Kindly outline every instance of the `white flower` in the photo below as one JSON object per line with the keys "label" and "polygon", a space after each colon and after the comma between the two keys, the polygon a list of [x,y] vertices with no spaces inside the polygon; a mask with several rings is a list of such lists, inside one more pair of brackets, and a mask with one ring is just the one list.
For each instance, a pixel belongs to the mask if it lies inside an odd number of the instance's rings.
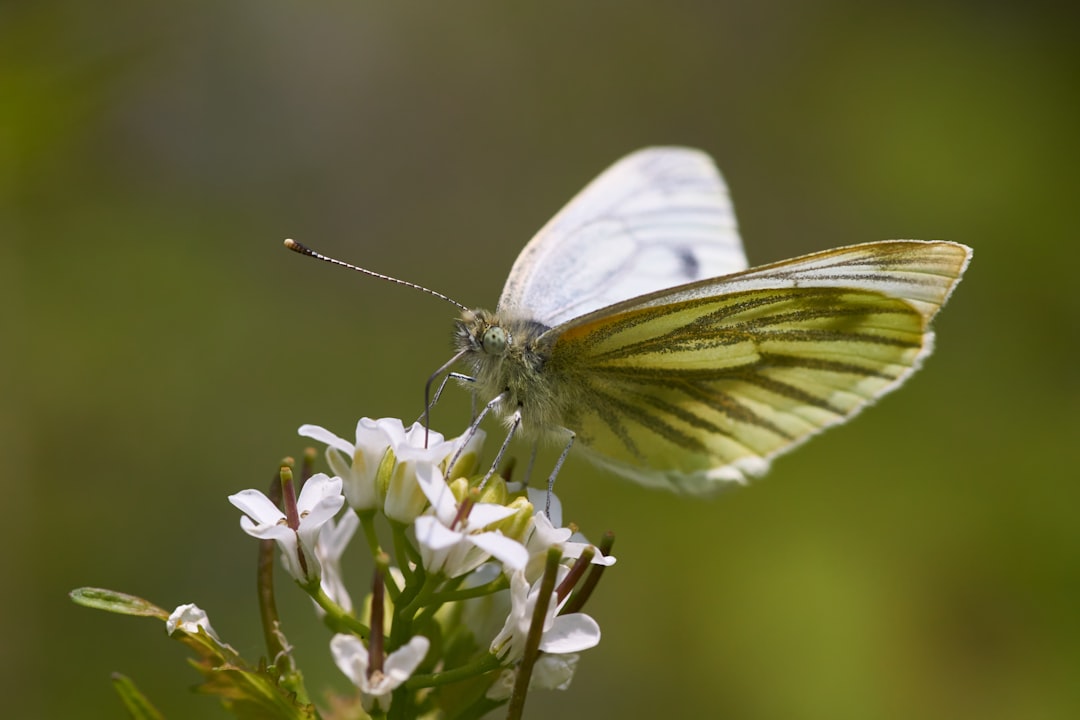
{"label": "white flower", "polygon": [[[315,552],[322,568],[321,587],[328,597],[346,612],[352,612],[353,605],[343,580],[341,565],[341,558],[348,544],[360,524],[359,518],[354,512],[348,511],[336,522],[331,519],[320,534],[315,546]],[[320,615],[325,614],[324,610],[316,604],[317,611]]]}
{"label": "white flower", "polygon": [[[577,559],[590,547],[595,549],[590,563],[606,566],[612,566],[616,561],[615,556],[604,556],[597,548],[586,541],[578,542],[570,540],[575,534],[568,528],[555,527],[542,510],[533,515],[526,529],[523,542],[529,553],[530,558],[527,573],[529,577],[537,577],[542,571],[548,549],[554,546],[561,546],[562,558]],[[584,541],[584,536],[576,535]]]}
{"label": "white flower", "polygon": [[[474,462],[485,434],[478,430],[465,446],[461,437],[447,442],[439,432],[426,430],[420,423],[415,423],[407,430],[398,418],[362,419],[357,424],[355,445],[316,425],[302,425],[299,434],[327,444],[326,459],[332,470],[344,479],[345,494],[350,506],[356,510],[382,509],[387,516],[404,523],[412,522],[424,509],[427,500],[416,484],[415,469],[419,463],[432,463],[445,471],[447,463],[463,447],[458,462],[452,470],[457,474],[466,473]],[[393,451],[394,465],[381,476],[378,472],[388,451]],[[352,459],[351,466],[345,459],[345,455]]]}
{"label": "white flower", "polygon": [[203,629],[209,636],[221,642],[211,626],[206,612],[194,604],[189,603],[178,606],[170,615],[166,624],[168,635],[173,635],[178,629],[189,634],[197,635],[199,628]]}
{"label": "white flower", "polygon": [[[488,699],[499,701],[508,699],[512,694],[516,679],[517,673],[517,668],[508,668],[501,671],[496,679],[486,692],[485,695]],[[532,683],[530,680],[530,688]]]}
{"label": "white flower", "polygon": [[382,670],[369,673],[370,660],[368,650],[358,638],[352,635],[338,634],[331,639],[331,651],[337,666],[360,689],[362,706],[367,711],[377,708],[384,712],[390,708],[391,693],[411,676],[428,651],[429,641],[426,637],[416,636],[385,658]]}
{"label": "white flower", "polygon": [[[307,424],[300,426],[298,434],[327,444],[326,459],[334,473],[343,478],[344,494],[351,508],[358,511],[373,509],[377,507],[375,484],[376,474],[385,454],[391,448],[391,437],[386,428],[387,424],[401,426],[401,421],[389,418],[376,420],[361,418],[356,427],[354,444],[319,426]],[[342,453],[351,459],[351,464],[346,461]]]}
{"label": "white flower", "polygon": [[[398,421],[392,443],[396,462],[388,482],[378,488],[383,501],[384,512],[388,518],[404,523],[411,523],[426,507],[427,499],[419,487],[416,474],[417,468],[423,465],[441,466],[448,461],[454,450],[453,442],[445,441],[440,433],[426,430],[420,423],[414,423],[406,432]],[[424,448],[425,437],[428,445]]]}
{"label": "white flower", "polygon": [[562,690],[568,689],[581,656],[576,653],[559,654],[544,654],[539,657],[534,667],[530,683],[530,688]]}
{"label": "white flower", "polygon": [[446,477],[453,479],[469,475],[475,471],[486,435],[484,431],[478,427],[466,443],[466,433],[450,441],[453,447],[453,451],[448,457],[446,462],[450,461],[455,454],[459,457],[453,468],[444,468]]}
{"label": "white flower", "polygon": [[[503,628],[491,643],[490,650],[508,664],[517,662],[524,655],[524,646],[540,591],[541,580],[530,586],[522,570],[512,574],[510,592],[512,607]],[[575,653],[593,647],[600,642],[600,630],[598,624],[589,616],[583,613],[555,614],[568,597],[558,604],[556,595],[553,591],[546,613],[539,648],[542,652],[553,654]],[[556,584],[568,572],[567,568],[560,566]]]}
{"label": "white flower", "polygon": [[[541,654],[534,665],[529,684],[529,689],[545,689],[564,690],[568,689],[581,656],[575,652],[562,655]],[[485,694],[487,698],[498,701],[508,699],[512,693],[518,671],[517,667],[504,669]]]}
{"label": "white flower", "polygon": [[431,505],[431,514],[418,517],[415,521],[415,531],[424,568],[431,572],[441,572],[452,578],[470,572],[493,556],[511,570],[523,569],[530,556],[522,544],[504,535],[499,531],[483,531],[489,526],[514,514],[515,509],[491,503],[476,503],[463,515],[452,491],[443,478],[442,470],[431,464],[417,465],[416,474],[419,486]]}
{"label": "white flower", "polygon": [[241,519],[241,526],[245,532],[257,538],[275,540],[281,549],[283,563],[290,574],[298,581],[305,584],[313,582],[320,578],[320,568],[315,545],[324,525],[334,517],[344,504],[345,499],[341,492],[342,478],[330,478],[324,474],[320,473],[311,477],[304,485],[296,502],[299,516],[299,528],[289,528],[286,516],[260,491],[251,489],[229,496],[229,501],[245,514]]}

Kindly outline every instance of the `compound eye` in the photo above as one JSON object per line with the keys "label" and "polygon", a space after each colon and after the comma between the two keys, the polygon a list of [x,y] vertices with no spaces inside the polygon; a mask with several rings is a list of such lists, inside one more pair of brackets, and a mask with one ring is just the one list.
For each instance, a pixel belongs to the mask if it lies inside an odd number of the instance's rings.
{"label": "compound eye", "polygon": [[481,344],[486,354],[499,356],[505,353],[507,346],[507,335],[503,328],[496,326],[491,326],[485,331],[481,340]]}

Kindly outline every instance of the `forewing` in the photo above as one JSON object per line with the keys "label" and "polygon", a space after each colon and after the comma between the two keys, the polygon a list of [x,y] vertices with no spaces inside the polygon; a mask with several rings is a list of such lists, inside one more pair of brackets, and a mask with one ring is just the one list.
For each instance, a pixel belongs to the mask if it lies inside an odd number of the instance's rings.
{"label": "forewing", "polygon": [[739,481],[765,472],[771,459],[829,426],[842,422],[904,381],[931,351],[933,337],[928,325],[961,276],[971,254],[965,246],[944,242],[888,241],[823,252],[621,304],[549,331],[550,359],[544,370],[552,381],[575,389],[574,400],[564,411],[565,421],[593,460],[642,483],[705,493],[726,481]]}
{"label": "forewing", "polygon": [[727,189],[711,158],[699,151],[686,148],[663,147],[640,150],[615,163],[585,188],[529,241],[513,265],[497,308],[502,315],[510,314],[552,327],[601,308],[648,293],[743,270],[747,265]]}

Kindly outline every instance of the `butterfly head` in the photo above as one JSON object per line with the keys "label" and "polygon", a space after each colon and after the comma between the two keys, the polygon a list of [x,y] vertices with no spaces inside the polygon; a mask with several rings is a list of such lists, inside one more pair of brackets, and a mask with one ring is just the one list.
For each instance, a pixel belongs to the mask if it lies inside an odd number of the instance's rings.
{"label": "butterfly head", "polygon": [[513,342],[512,334],[498,321],[495,315],[485,310],[465,310],[456,325],[456,344],[460,350],[466,350],[488,356],[499,358],[506,355]]}

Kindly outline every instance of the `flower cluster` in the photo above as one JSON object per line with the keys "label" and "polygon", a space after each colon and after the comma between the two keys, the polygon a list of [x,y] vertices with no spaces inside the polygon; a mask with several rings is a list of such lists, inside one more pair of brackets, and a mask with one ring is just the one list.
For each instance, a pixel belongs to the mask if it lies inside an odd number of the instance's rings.
{"label": "flower cluster", "polygon": [[[418,424],[406,429],[399,419],[360,419],[352,442],[316,425],[302,425],[299,434],[326,444],[326,460],[335,477],[318,474],[307,479],[297,499],[295,528],[268,498],[254,489],[235,494],[229,500],[245,513],[241,527],[252,536],[277,541],[285,568],[334,622],[352,616],[354,606],[342,576],[341,555],[355,531],[361,526],[378,569],[374,591],[385,596],[369,598],[366,631],[340,621],[330,644],[337,665],[359,689],[361,703],[368,712],[387,712],[395,699],[410,705],[409,716],[426,707],[437,694],[419,691],[443,685],[447,676],[457,682],[480,680],[484,692],[474,692],[473,702],[486,707],[509,699],[512,679],[526,654],[530,629],[539,622],[537,650],[545,658],[531,679],[533,686],[566,688],[580,652],[599,643],[599,625],[584,612],[565,612],[584,565],[609,566],[615,559],[587,543],[571,540],[572,532],[535,509],[532,496],[495,475],[481,488],[476,471],[484,436],[479,430],[464,438],[448,440]],[[491,618],[476,612],[477,600],[498,595],[502,605],[503,627],[492,636],[484,635]],[[541,616],[535,617],[547,556],[554,549],[554,589]],[[395,563],[378,539],[377,516],[387,519]],[[474,648],[471,657],[456,657],[465,645]],[[349,508],[336,523],[333,518],[346,503]],[[444,649],[441,658],[432,648],[434,642]],[[495,612],[496,601],[485,605],[487,613]]]}
{"label": "flower cluster", "polygon": [[[314,601],[318,614],[332,631],[328,649],[337,666],[357,688],[353,700],[334,699],[334,717],[480,717],[505,703],[517,718],[529,687],[564,689],[570,684],[581,652],[598,644],[601,630],[594,619],[581,611],[603,569],[616,561],[610,554],[610,535],[599,548],[561,525],[561,505],[554,495],[524,487],[488,470],[481,462],[484,433],[477,429],[451,440],[416,423],[407,429],[399,419],[360,419],[351,442],[319,426],[303,425],[299,433],[326,445],[325,458],[332,475],[311,472],[315,453],[309,453],[297,483],[290,463],[282,467],[280,483],[268,494],[250,488],[231,495],[228,500],[241,511],[240,528],[260,541],[260,605],[270,660],[248,665],[217,637],[205,612],[188,603],[169,614],[139,598],[84,588],[76,600],[94,607],[166,619],[168,633],[185,641],[202,655],[211,692],[218,691],[237,713],[254,711],[236,698],[255,703],[258,717],[316,717],[274,609],[271,555],[276,547],[285,571]],[[373,566],[364,597],[356,603],[344,576],[344,553],[355,537],[361,538]],[[228,675],[210,672],[227,666],[244,681],[220,688]]]}

